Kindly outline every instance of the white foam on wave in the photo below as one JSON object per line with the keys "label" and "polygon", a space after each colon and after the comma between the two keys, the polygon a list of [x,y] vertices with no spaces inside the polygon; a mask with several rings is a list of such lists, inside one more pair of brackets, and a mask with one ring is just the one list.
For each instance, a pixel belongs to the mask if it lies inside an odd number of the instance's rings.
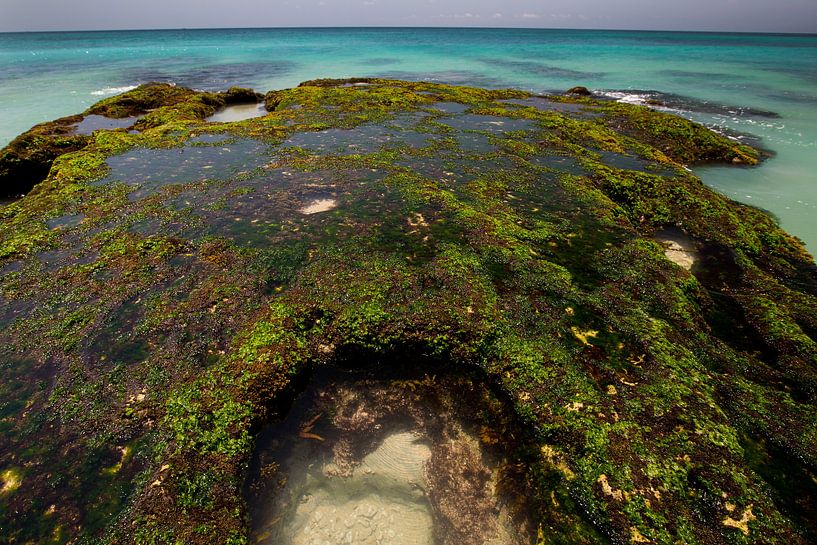
{"label": "white foam on wave", "polygon": [[639,105],[647,105],[649,100],[654,97],[651,94],[620,91],[602,91],[600,94],[620,102]]}
{"label": "white foam on wave", "polygon": [[619,91],[600,91],[599,94],[619,102],[636,105],[645,106],[657,110],[666,112],[679,113],[687,112],[687,110],[675,107],[671,107],[666,105],[653,102],[660,99],[659,93],[649,92]]}
{"label": "white foam on wave", "polygon": [[105,87],[91,92],[90,94],[94,96],[102,96],[113,95],[126,92],[134,89],[138,86],[132,85],[128,86],[112,87]]}

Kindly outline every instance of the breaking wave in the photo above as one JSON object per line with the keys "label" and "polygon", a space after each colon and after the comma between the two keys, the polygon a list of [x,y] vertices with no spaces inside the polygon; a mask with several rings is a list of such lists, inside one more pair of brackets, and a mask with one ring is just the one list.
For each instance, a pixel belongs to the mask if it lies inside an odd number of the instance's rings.
{"label": "breaking wave", "polygon": [[91,92],[90,94],[94,96],[104,96],[113,95],[126,92],[134,89],[138,86],[132,85],[127,86],[113,87],[105,87]]}

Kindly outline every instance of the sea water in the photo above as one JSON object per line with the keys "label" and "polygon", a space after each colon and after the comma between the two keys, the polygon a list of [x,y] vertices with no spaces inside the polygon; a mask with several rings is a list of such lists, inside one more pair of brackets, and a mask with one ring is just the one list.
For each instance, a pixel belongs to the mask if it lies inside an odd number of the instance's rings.
{"label": "sea water", "polygon": [[221,90],[233,85],[252,87],[262,92],[296,85],[303,80],[326,77],[377,76],[493,87],[513,87],[536,92],[561,91],[578,84],[619,99],[632,102],[660,99],[672,111],[759,144],[776,154],[759,168],[708,166],[695,169],[704,181],[734,199],[767,209],[779,218],[783,227],[804,240],[813,254],[817,249],[817,51],[816,35],[783,35],[514,29],[346,28],[342,29],[234,29],[0,34],[0,146],[36,123],[81,111],[96,101],[149,81],[165,81],[207,90]]}

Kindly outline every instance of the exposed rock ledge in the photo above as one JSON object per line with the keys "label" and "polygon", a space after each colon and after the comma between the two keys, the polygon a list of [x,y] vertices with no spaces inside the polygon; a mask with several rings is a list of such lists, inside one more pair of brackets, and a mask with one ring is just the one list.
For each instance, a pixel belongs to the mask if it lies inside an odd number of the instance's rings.
{"label": "exposed rock ledge", "polygon": [[[230,100],[261,100],[252,90],[212,94],[161,85],[147,85],[96,104],[83,115],[141,116],[132,128],[71,134],[80,115],[35,127],[0,153],[0,181],[6,194],[33,191],[0,210],[0,541],[7,543],[246,544],[248,528],[242,488],[257,429],[287,406],[311,368],[329,363],[385,370],[400,365],[431,375],[438,367],[487,381],[514,413],[520,471],[530,486],[538,543],[803,544],[817,541],[817,273],[811,256],[763,211],[741,205],[709,189],[681,166],[698,160],[755,163],[759,154],[686,120],[648,109],[578,97],[535,97],[523,92],[368,79],[312,82],[263,96],[269,115],[234,123],[208,123],[203,120]],[[690,271],[671,262],[655,235],[670,227],[696,243],[697,261]]]}

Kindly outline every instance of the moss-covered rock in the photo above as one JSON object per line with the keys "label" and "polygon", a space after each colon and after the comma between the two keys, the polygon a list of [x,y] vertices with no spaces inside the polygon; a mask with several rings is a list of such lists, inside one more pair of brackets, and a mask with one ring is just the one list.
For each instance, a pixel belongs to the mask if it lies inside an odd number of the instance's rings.
{"label": "moss-covered rock", "polygon": [[87,136],[74,134],[74,125],[82,120],[82,116],[70,116],[50,122],[39,124],[16,138],[0,151],[0,198],[12,197],[26,193],[35,185],[46,177],[55,158],[63,154],[81,149],[89,141]]}
{"label": "moss-covered rock", "polygon": [[698,124],[680,117],[646,107],[633,106],[615,102],[606,107],[607,125],[618,132],[633,135],[641,141],[654,147],[673,159],[686,164],[705,162],[730,162],[734,164],[757,165],[761,158],[761,152],[749,146],[733,141]]}
{"label": "moss-covered rock", "polygon": [[121,118],[141,115],[158,108],[173,106],[187,101],[200,94],[186,87],[162,83],[147,83],[124,93],[101,100],[86,110],[86,114],[100,115],[113,118]]}
{"label": "moss-covered rock", "polygon": [[[103,101],[85,112],[116,117],[142,115],[134,132],[101,129],[61,149],[49,144],[49,168],[34,192],[0,209],[0,535],[8,543],[246,544],[248,526],[242,488],[257,429],[285,405],[311,368],[328,364],[388,368],[394,361],[477,373],[509,404],[520,445],[521,475],[530,487],[538,543],[803,544],[817,540],[817,270],[809,253],[764,212],[734,202],[708,188],[681,166],[696,161],[757,162],[759,153],[693,123],[643,108],[576,97],[537,97],[515,90],[487,90],[430,83],[366,80],[318,80],[265,95],[268,116],[212,125],[205,118],[228,102],[260,99],[253,91],[205,92],[154,84]],[[680,230],[697,252],[691,271],[674,264],[657,238],[668,229]],[[49,139],[76,121],[58,122],[42,129]]]}
{"label": "moss-covered rock", "polygon": [[586,87],[582,86],[576,86],[567,90],[564,94],[572,95],[576,95],[589,97],[592,96],[592,92]]}
{"label": "moss-covered rock", "polygon": [[247,88],[231,87],[223,93],[203,93],[184,87],[161,83],[149,83],[132,90],[98,102],[80,115],[74,115],[37,125],[14,140],[0,151],[0,198],[14,197],[27,193],[47,176],[55,159],[61,155],[82,149],[90,140],[89,134],[77,134],[77,127],[87,116],[102,116],[114,119],[141,117],[134,125],[140,130],[167,124],[173,121],[186,121],[203,120],[220,108],[230,104],[261,102],[265,96]]}
{"label": "moss-covered rock", "polygon": [[233,86],[226,91],[220,94],[226,104],[257,103],[264,100],[264,95],[253,91],[255,90]]}

